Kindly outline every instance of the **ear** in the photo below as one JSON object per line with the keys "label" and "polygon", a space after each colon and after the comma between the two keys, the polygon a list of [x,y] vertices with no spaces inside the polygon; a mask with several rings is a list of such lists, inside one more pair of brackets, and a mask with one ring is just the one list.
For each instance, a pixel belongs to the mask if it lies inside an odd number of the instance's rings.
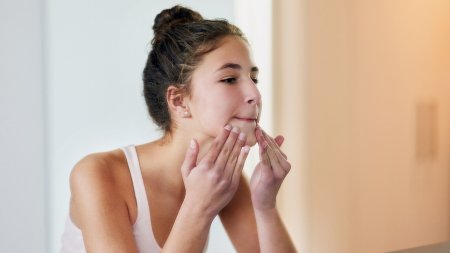
{"label": "ear", "polygon": [[181,118],[187,118],[191,116],[189,108],[187,104],[187,101],[185,93],[179,88],[175,86],[172,85],[168,87],[166,94],[166,100],[170,111],[175,115],[176,115]]}

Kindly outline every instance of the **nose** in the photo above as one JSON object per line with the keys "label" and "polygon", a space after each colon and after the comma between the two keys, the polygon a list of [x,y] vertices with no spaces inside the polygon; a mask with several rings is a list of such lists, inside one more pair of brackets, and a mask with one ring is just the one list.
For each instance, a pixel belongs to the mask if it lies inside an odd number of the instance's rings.
{"label": "nose", "polygon": [[250,104],[254,104],[259,105],[261,101],[261,95],[257,87],[251,78],[250,81],[246,82],[245,85],[245,99],[246,103]]}

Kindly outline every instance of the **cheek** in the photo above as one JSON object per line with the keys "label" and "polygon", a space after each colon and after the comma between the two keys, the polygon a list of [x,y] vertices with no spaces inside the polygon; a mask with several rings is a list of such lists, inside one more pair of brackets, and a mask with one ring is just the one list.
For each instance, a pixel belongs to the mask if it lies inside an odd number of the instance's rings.
{"label": "cheek", "polygon": [[197,122],[200,126],[200,131],[202,131],[210,136],[217,136],[225,125],[229,124],[232,126],[237,126],[246,133],[250,141],[249,145],[255,143],[254,130],[254,126],[246,126],[233,120],[237,110],[238,100],[240,99],[239,94],[237,94],[230,89],[215,89],[210,91],[207,93],[197,94],[195,101],[193,101],[195,108],[195,117]]}
{"label": "cheek", "polygon": [[213,120],[214,121],[224,121],[221,123],[225,124],[227,123],[226,121],[232,117],[235,110],[235,106],[236,102],[232,100],[233,96],[219,96],[212,94],[210,96],[205,98],[200,104],[199,110],[204,112],[203,113],[207,116],[209,121]]}
{"label": "cheek", "polygon": [[195,118],[197,122],[200,126],[199,130],[204,132],[210,136],[217,136],[223,128],[229,123],[230,117],[232,117],[232,112],[222,101],[211,99],[205,99],[196,104],[196,110]]}

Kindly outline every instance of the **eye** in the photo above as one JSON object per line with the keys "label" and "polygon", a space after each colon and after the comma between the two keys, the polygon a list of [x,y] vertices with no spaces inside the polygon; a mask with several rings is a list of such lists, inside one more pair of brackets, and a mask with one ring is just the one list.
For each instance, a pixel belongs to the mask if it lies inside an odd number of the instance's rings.
{"label": "eye", "polygon": [[237,82],[237,78],[233,77],[229,77],[231,78],[226,78],[221,80],[221,82],[228,84],[233,84]]}
{"label": "eye", "polygon": [[251,78],[254,83],[254,84],[258,84],[258,79],[259,78],[253,77]]}

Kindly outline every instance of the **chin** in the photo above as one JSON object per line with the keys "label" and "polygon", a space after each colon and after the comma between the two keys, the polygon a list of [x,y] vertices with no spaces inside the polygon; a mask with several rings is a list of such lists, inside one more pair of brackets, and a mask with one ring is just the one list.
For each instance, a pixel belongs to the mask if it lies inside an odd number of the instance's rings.
{"label": "chin", "polygon": [[246,144],[247,145],[251,147],[255,146],[257,143],[256,137],[253,135],[251,135],[247,137]]}
{"label": "chin", "polygon": [[235,122],[229,124],[234,127],[235,126],[239,127],[241,131],[245,133],[247,135],[247,139],[245,144],[251,147],[258,143],[257,142],[255,134],[255,127],[254,123],[252,124],[247,123],[243,123],[239,121]]}

